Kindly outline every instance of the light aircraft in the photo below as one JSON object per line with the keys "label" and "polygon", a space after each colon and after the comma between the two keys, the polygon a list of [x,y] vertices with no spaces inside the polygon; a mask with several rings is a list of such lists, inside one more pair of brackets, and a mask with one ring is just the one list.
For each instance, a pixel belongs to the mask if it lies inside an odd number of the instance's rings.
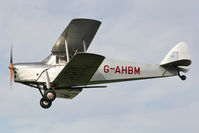
{"label": "light aircraft", "polygon": [[102,22],[90,19],[85,19],[79,18],[77,19],[73,19],[66,28],[56,42],[52,49],[51,53],[47,58],[40,62],[34,63],[19,63],[13,64],[12,49],[11,47],[10,68],[10,73],[11,87],[12,85],[13,75],[14,77],[14,81],[28,86],[37,88],[40,92],[42,97],[40,101],[41,107],[45,108],[49,108],[52,104],[56,97],[61,98],[71,99],[78,95],[84,88],[94,88],[107,87],[98,85],[103,84],[117,82],[155,78],[160,78],[172,76],[179,76],[183,80],[187,79],[185,75],[181,75],[180,72],[187,72],[191,64],[191,57],[190,52],[186,43],[182,42],[178,43],[165,57],[160,64],[142,64],[134,62],[121,61],[119,60],[109,59],[101,55],[96,54],[92,53],[88,53],[87,50],[97,31]]}

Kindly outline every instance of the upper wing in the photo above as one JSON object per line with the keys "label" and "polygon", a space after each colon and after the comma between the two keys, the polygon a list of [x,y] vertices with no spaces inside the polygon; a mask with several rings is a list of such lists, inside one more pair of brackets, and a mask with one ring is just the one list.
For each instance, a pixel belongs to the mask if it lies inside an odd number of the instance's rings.
{"label": "upper wing", "polygon": [[56,87],[57,88],[67,87],[71,86],[86,85],[90,80],[93,76],[96,71],[101,64],[105,57],[104,56],[88,53],[77,53],[71,60],[63,69],[53,82],[53,83]]}
{"label": "upper wing", "polygon": [[[59,54],[61,53],[66,54],[65,41],[66,39],[67,41],[69,56],[72,57],[74,56],[75,52],[83,52],[84,50],[85,49],[87,50],[97,31],[101,23],[100,21],[88,19],[73,19],[67,27],[63,32],[56,42],[53,48],[52,47],[52,51],[55,55],[57,53]],[[83,40],[85,43],[85,48],[84,48],[83,44]]]}

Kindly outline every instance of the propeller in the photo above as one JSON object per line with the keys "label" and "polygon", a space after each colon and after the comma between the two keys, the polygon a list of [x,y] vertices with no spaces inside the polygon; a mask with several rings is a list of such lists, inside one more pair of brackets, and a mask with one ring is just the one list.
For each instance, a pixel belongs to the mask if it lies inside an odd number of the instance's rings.
{"label": "propeller", "polygon": [[10,88],[12,88],[12,84],[13,76],[13,56],[12,49],[12,45],[11,45],[10,58]]}

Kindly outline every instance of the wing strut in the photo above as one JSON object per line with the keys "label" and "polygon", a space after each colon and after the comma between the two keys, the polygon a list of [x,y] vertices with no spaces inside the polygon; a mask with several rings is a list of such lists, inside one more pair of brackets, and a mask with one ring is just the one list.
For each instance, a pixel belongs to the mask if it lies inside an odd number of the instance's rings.
{"label": "wing strut", "polygon": [[86,43],[84,39],[83,41],[83,46],[84,54],[86,51]]}
{"label": "wing strut", "polygon": [[66,54],[67,62],[69,62],[69,54],[67,41],[65,38],[65,44]]}

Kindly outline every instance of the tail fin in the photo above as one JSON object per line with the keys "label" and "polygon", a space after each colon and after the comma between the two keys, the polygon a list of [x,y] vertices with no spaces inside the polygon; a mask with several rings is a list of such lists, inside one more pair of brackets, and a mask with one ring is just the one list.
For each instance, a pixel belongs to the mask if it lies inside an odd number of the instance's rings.
{"label": "tail fin", "polygon": [[192,61],[191,60],[191,55],[188,47],[186,43],[182,42],[181,42],[177,44],[174,48],[169,51],[169,52],[165,57],[160,64],[160,65],[164,67],[171,66],[177,67],[179,71],[187,72],[189,69],[189,67]]}

